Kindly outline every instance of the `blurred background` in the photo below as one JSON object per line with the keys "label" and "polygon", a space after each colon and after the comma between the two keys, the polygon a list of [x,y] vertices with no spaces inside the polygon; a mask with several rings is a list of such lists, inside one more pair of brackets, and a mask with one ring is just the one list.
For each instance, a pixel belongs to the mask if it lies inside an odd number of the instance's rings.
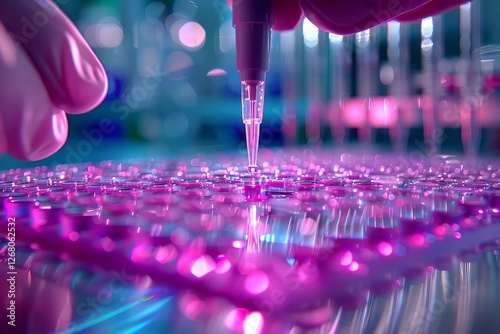
{"label": "blurred background", "polygon": [[[307,19],[293,32],[274,34],[271,67],[267,81],[264,120],[261,129],[261,147],[301,146],[306,145],[346,149],[369,148],[423,156],[437,154],[496,155],[500,150],[500,112],[497,103],[500,78],[500,28],[498,21],[500,2],[495,0],[477,0],[444,15],[409,24],[391,23],[350,36],[339,36],[321,32]],[[231,13],[224,0],[57,0],[58,4],[75,23],[107,69],[110,84],[107,99],[95,110],[85,115],[69,116],[70,136],[66,145],[52,157],[39,162],[25,162],[6,156],[0,159],[1,169],[116,159],[155,157],[170,157],[223,151],[246,155],[241,112],[239,75],[236,70],[234,33],[231,22]]]}

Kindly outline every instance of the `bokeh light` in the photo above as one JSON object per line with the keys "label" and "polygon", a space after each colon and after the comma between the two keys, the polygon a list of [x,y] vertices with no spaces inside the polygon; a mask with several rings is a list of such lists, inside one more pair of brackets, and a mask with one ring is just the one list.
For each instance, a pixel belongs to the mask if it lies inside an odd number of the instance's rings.
{"label": "bokeh light", "polygon": [[224,322],[225,326],[229,329],[233,331],[238,332],[242,329],[244,320],[248,316],[249,312],[248,310],[241,308],[235,308],[230,311],[226,316]]}
{"label": "bokeh light", "polygon": [[173,260],[177,257],[177,252],[174,246],[172,245],[165,245],[167,246],[159,247],[156,251],[155,258],[158,263],[164,264]]}
{"label": "bokeh light", "polygon": [[431,17],[429,17],[422,20],[421,31],[421,33],[422,37],[429,38],[433,35],[433,18]]}
{"label": "bokeh light", "polygon": [[359,48],[364,48],[368,46],[370,42],[371,38],[371,33],[370,29],[369,29],[362,31],[355,34],[355,36],[356,46]]}
{"label": "bokeh light", "polygon": [[228,259],[224,258],[220,260],[217,263],[216,267],[215,272],[219,274],[224,274],[228,272],[231,269],[232,265],[230,261]]}
{"label": "bokeh light", "polygon": [[381,255],[388,256],[392,254],[393,252],[393,248],[391,244],[386,242],[380,242],[377,247],[378,251]]}
{"label": "bokeh light", "polygon": [[265,291],[269,286],[269,279],[266,273],[265,273],[261,271],[256,271],[247,276],[244,283],[245,288],[249,293],[254,294],[259,294]]}
{"label": "bokeh light", "polygon": [[340,263],[342,266],[346,266],[350,265],[353,261],[353,254],[349,251],[347,251],[343,253],[340,259]]}
{"label": "bokeh light", "polygon": [[215,269],[215,262],[210,256],[206,255],[202,256],[195,261],[192,266],[191,271],[193,275],[199,278],[200,278],[206,275],[211,272]]}
{"label": "bokeh light", "polygon": [[381,82],[385,85],[389,85],[393,83],[395,77],[395,73],[394,69],[391,65],[387,64],[385,64],[381,67],[380,72],[380,78]]}
{"label": "bokeh light", "polygon": [[246,334],[261,334],[264,326],[264,319],[261,313],[257,312],[253,312],[248,315],[245,319],[243,323],[243,333]]}
{"label": "bokeh light", "polygon": [[346,101],[342,115],[346,126],[349,127],[355,128],[363,126],[366,121],[367,111],[364,99],[353,99]]}
{"label": "bokeh light", "polygon": [[179,40],[184,47],[191,49],[198,50],[204,45],[206,37],[206,33],[204,28],[200,24],[196,22],[186,22],[179,30]]}
{"label": "bokeh light", "polygon": [[91,25],[84,31],[84,36],[90,46],[98,48],[115,48],[121,45],[123,41],[124,37],[123,30],[119,21],[111,17],[103,18],[99,23]]}
{"label": "bokeh light", "polygon": [[210,70],[207,74],[208,77],[215,76],[222,76],[227,75],[227,72],[225,70],[218,68]]}
{"label": "bokeh light", "polygon": [[358,270],[359,268],[359,263],[355,261],[354,261],[348,266],[348,270],[354,272]]}
{"label": "bokeh light", "polygon": [[311,48],[315,47],[318,43],[319,39],[319,29],[310,21],[306,18],[303,22],[303,33],[304,43],[307,47]]}
{"label": "bokeh light", "polygon": [[392,98],[376,98],[370,100],[370,121],[371,125],[375,128],[389,128],[393,127],[397,124],[398,118],[398,111],[396,101]]}
{"label": "bokeh light", "polygon": [[334,45],[338,45],[342,43],[343,39],[343,36],[341,35],[339,35],[332,33],[329,34],[329,39],[330,43]]}

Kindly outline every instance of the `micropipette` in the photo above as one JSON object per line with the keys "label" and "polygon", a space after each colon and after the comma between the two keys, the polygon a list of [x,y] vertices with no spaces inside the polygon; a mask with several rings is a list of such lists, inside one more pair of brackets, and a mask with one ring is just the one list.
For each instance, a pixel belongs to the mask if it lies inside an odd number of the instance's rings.
{"label": "micropipette", "polygon": [[266,72],[269,70],[270,54],[271,30],[273,26],[273,14],[272,1],[266,0],[239,0],[233,2],[233,25],[236,35],[237,68],[240,73],[242,93],[242,116],[245,126],[248,155],[248,172],[253,173],[258,171],[257,163],[260,128],[263,116],[264,92]]}

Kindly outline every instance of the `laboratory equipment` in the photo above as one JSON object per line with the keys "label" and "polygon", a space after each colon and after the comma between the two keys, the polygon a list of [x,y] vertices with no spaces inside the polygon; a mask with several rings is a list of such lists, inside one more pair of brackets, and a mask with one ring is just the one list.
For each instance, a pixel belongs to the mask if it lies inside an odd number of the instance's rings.
{"label": "laboratory equipment", "polygon": [[295,46],[296,32],[294,31],[281,33],[281,46],[283,73],[283,101],[284,103],[282,116],[281,129],[286,144],[290,146],[296,145],[297,139],[297,81],[298,75],[296,50]]}
{"label": "laboratory equipment", "polygon": [[254,173],[258,170],[257,164],[260,130],[263,115],[266,73],[269,69],[270,55],[271,31],[274,21],[272,1],[263,0],[242,0],[233,3],[233,24],[236,34],[236,45],[237,67],[241,77],[241,91],[243,122],[245,126],[248,155],[248,171]]}
{"label": "laboratory equipment", "polygon": [[[385,68],[381,69],[380,77],[385,79],[389,87],[388,91],[389,96],[384,98],[387,108],[385,122],[389,128],[393,148],[395,152],[405,152],[408,144],[409,128],[411,123],[408,119],[412,113],[411,106],[410,87],[409,80],[410,76],[409,71],[410,58],[409,27],[398,22],[389,22],[387,26],[387,44],[388,62]],[[393,104],[393,110],[390,110]]]}
{"label": "laboratory equipment", "polygon": [[308,141],[308,145],[321,145],[322,125],[325,119],[324,114],[324,97],[322,93],[328,81],[325,79],[327,72],[326,62],[325,41],[325,33],[320,31],[307,19],[305,19],[302,26],[303,34],[304,51],[307,64],[306,66],[307,78],[307,95],[308,105],[306,113],[306,134]]}
{"label": "laboratory equipment", "polygon": [[[236,45],[237,67],[241,77],[241,86],[243,121],[245,126],[249,165],[248,170],[254,172],[258,170],[257,164],[258,146],[264,105],[265,77],[266,73],[269,69],[271,32],[274,21],[274,5],[278,6],[278,2],[260,0],[256,1],[242,0],[233,3],[233,25],[236,31]],[[362,109],[369,109],[369,99],[373,96],[363,96],[368,93],[365,86],[372,86],[370,78],[363,76],[370,75],[372,63],[368,57],[374,57],[373,48],[365,48],[364,44],[373,45],[370,41],[370,33],[376,32],[376,26],[395,18],[399,15],[409,12],[425,4],[426,1],[416,1],[392,4],[392,0],[384,1],[368,6],[359,3],[347,4],[337,2],[327,3],[316,0],[300,1],[302,10],[307,18],[303,21],[318,30],[319,28],[327,32],[346,34],[356,33],[359,47],[360,62],[365,69],[359,72],[359,93],[364,100]],[[314,97],[310,107],[308,125],[309,140],[319,141],[321,112],[322,106],[318,98]],[[357,130],[362,141],[370,140],[370,134],[369,115],[364,115],[365,120],[363,125]],[[457,1],[448,1],[440,4],[439,11],[455,6]],[[319,59],[312,59],[310,64],[318,67]],[[311,96],[318,93],[318,89],[314,87]],[[435,12],[437,7],[431,4]]]}
{"label": "laboratory equipment", "polygon": [[[482,284],[497,287],[500,243],[499,185],[500,165],[495,161],[459,158],[447,156],[418,161],[388,154],[376,155],[304,150],[262,151],[262,169],[257,175],[246,172],[246,160],[232,155],[202,156],[132,161],[104,161],[98,164],[81,164],[6,170],[1,173],[2,215],[0,233],[4,236],[2,269],[18,278],[18,309],[48,301],[64,311],[65,317],[51,320],[59,333],[88,333],[112,330],[181,333],[234,333],[345,332],[368,333],[378,328],[397,332],[436,331],[446,323],[465,333],[482,326],[486,320],[491,328],[500,328],[499,320],[489,311],[499,301],[480,292]],[[32,319],[26,326],[55,316],[47,310],[33,309],[28,313],[18,313],[18,319],[29,315]],[[15,260],[9,260],[8,247],[13,238],[8,229],[15,227]],[[40,295],[30,295],[26,279],[39,291]],[[58,293],[46,292],[54,284]],[[473,306],[484,313],[472,314]],[[89,295],[97,306],[88,303]]]}
{"label": "laboratory equipment", "polygon": [[[372,140],[372,136],[371,115],[374,114],[371,107],[372,100],[377,93],[375,85],[376,75],[378,71],[378,59],[377,28],[363,30],[355,35],[356,59],[358,66],[356,74],[357,101],[355,108],[359,108],[358,112],[359,116],[358,136],[360,143],[366,144],[370,144]],[[353,110],[347,112],[353,112]]]}
{"label": "laboratory equipment", "polygon": [[[431,145],[441,124],[436,121],[436,100],[448,101],[440,94],[442,73],[436,70],[442,57],[435,54],[442,45],[438,16],[412,32],[413,26],[392,22],[387,27],[371,28],[353,36],[328,35],[329,50],[325,50],[326,36],[309,21],[307,36],[293,32],[281,36],[283,45],[283,76],[272,74],[285,82],[286,112],[280,123],[290,145],[283,149],[262,148],[257,162],[260,126],[263,121],[264,94],[272,21],[268,6],[257,14],[250,9],[250,2],[236,1],[234,21],[239,68],[243,87],[241,96],[248,148],[248,158],[234,153],[188,154],[138,160],[121,160],[8,169],[0,172],[0,196],[1,274],[15,275],[17,330],[24,333],[237,333],[443,333],[500,332],[498,315],[500,247],[500,167],[497,157],[474,157],[475,148],[465,157],[441,155]],[[471,76],[471,86],[460,92],[460,107],[472,89],[479,88],[478,117],[497,117],[497,113],[484,111],[498,107],[498,47],[479,47],[467,23],[478,19],[463,6],[462,37],[474,45],[471,50],[464,44],[464,57],[475,49],[468,64],[475,64],[478,76]],[[193,128],[195,115],[203,115],[213,122],[224,121],[224,134],[230,133],[230,117],[214,117],[226,107],[234,115],[230,97],[212,105],[200,90],[195,92],[202,103],[180,111]],[[185,45],[168,43],[167,69],[192,70],[202,50]],[[405,153],[407,128],[420,126],[410,100],[429,108],[423,145]],[[373,129],[388,128],[395,152],[380,154],[367,152]],[[330,91],[329,123],[333,145],[318,130],[324,112],[306,108],[323,99],[322,89]],[[345,140],[345,127],[358,128],[361,119],[362,149],[335,146]],[[198,26],[170,13],[154,16],[159,21],[167,17],[169,34]],[[411,89],[421,74],[413,67],[424,56],[425,95]],[[87,138],[73,146],[75,152],[89,142],[92,160],[105,145],[103,131],[99,145]],[[463,142],[474,146],[473,124],[462,118]],[[166,77],[154,92],[167,88],[171,96],[173,83],[187,83],[177,76]],[[0,284],[1,302],[8,302],[10,285]],[[230,39],[221,49],[226,60],[232,57]],[[319,147],[293,147],[309,140],[323,144]],[[275,117],[265,133],[281,131]],[[417,38],[417,57],[407,46]],[[324,74],[330,76],[329,88],[320,84]],[[378,79],[387,83],[387,92],[380,92]],[[9,332],[8,322],[1,322],[0,332]],[[317,43],[301,55],[305,43]],[[259,39],[248,38],[251,30],[260,34]],[[378,63],[387,65],[384,79]],[[177,101],[187,101],[186,95],[178,94]],[[317,64],[320,56],[331,64]],[[227,69],[211,72],[231,75]],[[130,118],[148,115],[149,109]],[[9,247],[15,247],[16,255],[11,257]],[[146,47],[143,54],[156,54]],[[208,145],[193,149],[204,152]],[[131,146],[123,145],[131,156]],[[357,89],[360,99],[350,92]],[[206,37],[212,33],[206,24]]]}
{"label": "laboratory equipment", "polygon": [[343,36],[329,33],[330,49],[330,66],[331,70],[330,77],[331,77],[330,84],[331,89],[330,100],[328,107],[328,115],[332,138],[336,143],[341,145],[345,143],[346,130],[343,120],[343,108],[346,102],[351,96],[350,88],[352,61],[352,48],[349,46],[352,45],[351,36]]}
{"label": "laboratory equipment", "polygon": [[442,16],[427,17],[421,21],[421,30],[422,42],[421,46],[422,54],[422,64],[424,77],[422,103],[422,115],[424,134],[424,142],[429,143],[426,154],[434,154],[440,152],[444,136],[443,131],[443,122],[444,118],[448,119],[451,117],[442,117],[444,113],[441,107],[443,104],[443,89],[440,78],[438,64],[443,58],[444,54]]}

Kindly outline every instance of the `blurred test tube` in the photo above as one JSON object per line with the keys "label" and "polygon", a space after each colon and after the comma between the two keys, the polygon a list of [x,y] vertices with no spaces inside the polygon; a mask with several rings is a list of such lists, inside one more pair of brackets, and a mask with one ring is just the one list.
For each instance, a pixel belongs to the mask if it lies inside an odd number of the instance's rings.
{"label": "blurred test tube", "polygon": [[282,68],[284,108],[283,110],[281,126],[285,142],[288,145],[292,145],[296,143],[297,135],[297,119],[296,115],[297,111],[296,107],[297,101],[297,78],[295,46],[296,30],[288,32],[281,33],[281,49],[283,57]]}
{"label": "blurred test tube", "polygon": [[388,63],[392,76],[392,81],[389,86],[389,96],[388,103],[394,103],[396,108],[396,122],[392,123],[389,129],[393,148],[397,152],[403,152],[406,148],[408,139],[409,113],[414,111],[410,107],[409,90],[409,45],[408,26],[397,22],[389,22],[387,31],[388,45]]}
{"label": "blurred test tube", "polygon": [[[479,100],[480,119],[482,124],[489,129],[488,137],[490,137],[491,144],[495,145],[496,137],[495,133],[500,125],[500,114],[498,110],[500,91],[500,45],[487,45],[475,50],[473,55],[475,71],[478,77],[476,83],[477,91],[476,96]],[[496,149],[496,146],[491,146],[490,149]],[[491,137],[495,138],[492,141]]]}
{"label": "blurred test tube", "polygon": [[343,36],[329,33],[330,59],[330,84],[331,90],[330,101],[328,109],[329,124],[331,131],[332,139],[336,142],[340,144],[344,143],[345,137],[345,125],[342,118],[342,112],[344,108],[345,100],[350,97],[352,59],[351,36]]}
{"label": "blurred test tube", "polygon": [[310,21],[306,18],[303,22],[303,34],[305,49],[305,56],[306,68],[308,68],[307,81],[307,93],[306,130],[307,140],[308,144],[320,143],[321,137],[321,125],[323,105],[321,98],[322,80],[323,61],[321,56],[320,37],[323,37],[323,32],[320,33],[319,29]]}
{"label": "blurred test tube", "polygon": [[358,98],[362,107],[363,112],[360,118],[360,122],[358,130],[358,136],[360,143],[369,144],[372,139],[372,134],[370,120],[370,104],[371,100],[376,94],[376,75],[378,72],[378,45],[377,36],[378,28],[373,28],[357,33],[355,37],[357,69],[356,85]]}
{"label": "blurred test tube", "polygon": [[435,154],[440,150],[441,144],[442,132],[441,123],[439,119],[438,99],[442,97],[441,90],[440,79],[437,67],[438,62],[442,59],[443,53],[442,29],[441,24],[441,17],[429,17],[421,20],[421,34],[422,40],[421,45],[423,77],[423,93],[421,105],[422,105],[422,113],[424,137],[425,146],[427,150],[426,154]]}
{"label": "blurred test tube", "polygon": [[460,110],[461,130],[461,136],[464,153],[469,156],[473,156],[479,153],[481,137],[481,126],[479,122],[478,110],[479,106],[478,96],[476,94],[479,90],[477,85],[479,80],[475,79],[474,67],[472,61],[472,48],[481,46],[481,30],[479,0],[473,3],[466,3],[460,7],[460,48],[461,52],[460,63],[461,74],[463,77],[461,88],[461,95],[462,101]]}

